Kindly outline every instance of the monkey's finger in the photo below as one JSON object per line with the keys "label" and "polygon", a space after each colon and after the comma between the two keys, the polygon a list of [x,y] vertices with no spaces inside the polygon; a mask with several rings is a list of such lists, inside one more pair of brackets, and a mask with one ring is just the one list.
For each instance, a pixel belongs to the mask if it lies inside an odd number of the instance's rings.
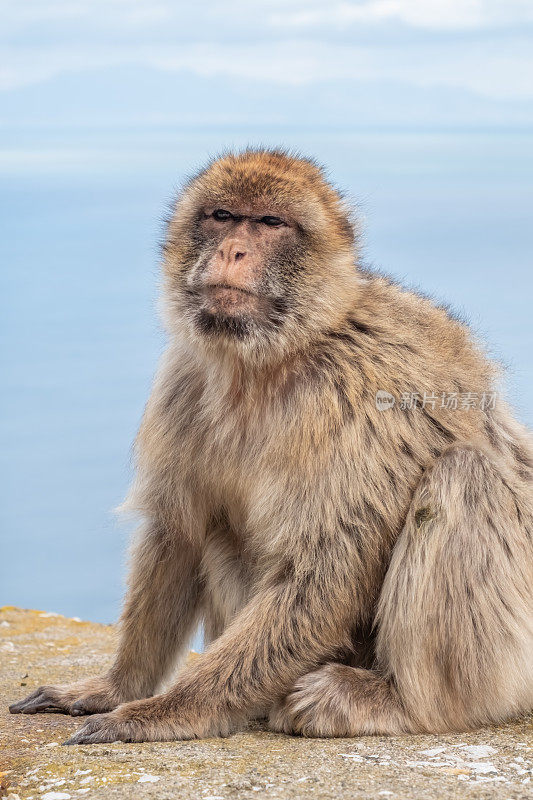
{"label": "monkey's finger", "polygon": [[45,695],[46,691],[46,687],[41,686],[32,693],[26,697],[21,700],[14,703],[9,706],[9,711],[12,713],[23,713],[23,709],[28,705],[32,704]]}
{"label": "monkey's finger", "polygon": [[77,716],[86,715],[90,713],[88,709],[84,708],[83,701],[78,701],[74,703],[70,710],[70,714],[73,716]]}
{"label": "monkey's finger", "polygon": [[45,687],[41,687],[26,698],[16,703],[12,704],[9,708],[10,712],[16,714],[16,713],[29,714],[51,712],[61,712],[66,713],[67,709],[60,701],[56,693],[49,690]]}
{"label": "monkey's finger", "polygon": [[58,700],[45,697],[39,697],[32,701],[24,703],[23,705],[17,704],[17,708],[10,707],[11,713],[31,714],[42,713],[67,713],[67,709],[58,704]]}
{"label": "monkey's finger", "polygon": [[91,718],[74,733],[73,735],[63,742],[63,745],[70,745],[86,743],[89,736],[96,732],[100,726],[101,715]]}
{"label": "monkey's finger", "polygon": [[68,739],[62,745],[69,745],[86,744],[115,741],[119,738],[116,733],[115,726],[106,724],[104,715],[98,715],[93,717]]}
{"label": "monkey's finger", "polygon": [[81,698],[72,704],[70,708],[70,713],[73,716],[88,715],[111,711],[115,704],[111,703],[105,696],[92,694]]}
{"label": "monkey's finger", "polygon": [[61,744],[65,746],[102,743],[116,740],[109,737],[106,737],[103,732],[97,732],[91,733],[82,729]]}
{"label": "monkey's finger", "polygon": [[10,713],[21,713],[22,708],[28,703],[36,698],[41,695],[43,691],[43,687],[39,687],[39,688],[29,695],[21,700],[14,703],[9,706]]}

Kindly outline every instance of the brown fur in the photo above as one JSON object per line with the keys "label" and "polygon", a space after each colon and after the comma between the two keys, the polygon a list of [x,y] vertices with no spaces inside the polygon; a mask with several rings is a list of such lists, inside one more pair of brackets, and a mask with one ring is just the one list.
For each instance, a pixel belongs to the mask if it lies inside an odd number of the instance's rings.
{"label": "brown fur", "polygon": [[[12,711],[111,712],[92,717],[70,742],[139,741],[226,735],[254,715],[269,713],[273,729],[316,736],[462,730],[507,719],[533,708],[532,521],[533,447],[530,436],[499,400],[495,408],[425,408],[377,410],[375,392],[476,393],[494,392],[495,371],[463,325],[425,298],[353,266],[357,261],[357,237],[344,204],[314,163],[278,152],[248,151],[216,160],[187,185],[170,222],[164,262],[164,315],[170,337],[137,440],[138,472],[127,504],[145,517],[135,550],[116,663],[105,677],[72,687],[42,687]],[[253,314],[225,318],[226,327],[200,331],[197,282],[224,249],[204,231],[200,209],[233,206],[242,214],[285,214],[291,225],[267,249],[261,275],[251,254],[250,270],[265,294]],[[183,668],[168,691],[151,698],[186,644],[200,616],[204,618],[208,647],[193,666]],[[251,237],[257,223],[247,219],[233,227]]]}

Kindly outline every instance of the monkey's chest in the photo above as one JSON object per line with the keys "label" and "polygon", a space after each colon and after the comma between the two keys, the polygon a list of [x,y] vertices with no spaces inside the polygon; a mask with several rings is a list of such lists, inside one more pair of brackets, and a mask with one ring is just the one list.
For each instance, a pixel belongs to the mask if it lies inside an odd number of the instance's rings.
{"label": "monkey's chest", "polygon": [[218,637],[247,602],[251,593],[251,586],[255,569],[255,559],[244,547],[243,535],[233,529],[225,517],[207,532],[202,562],[202,572],[205,590],[205,636],[208,641]]}

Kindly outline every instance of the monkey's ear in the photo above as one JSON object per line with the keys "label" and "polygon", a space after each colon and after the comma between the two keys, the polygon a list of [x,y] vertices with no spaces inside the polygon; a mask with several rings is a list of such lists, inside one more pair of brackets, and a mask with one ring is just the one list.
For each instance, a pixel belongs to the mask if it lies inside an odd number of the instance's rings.
{"label": "monkey's ear", "polygon": [[165,220],[165,239],[163,243],[163,253],[168,252],[181,239],[188,236],[190,231],[194,229],[197,225],[202,213],[204,199],[202,193],[193,185],[189,187],[186,187],[176,195],[169,208]]}

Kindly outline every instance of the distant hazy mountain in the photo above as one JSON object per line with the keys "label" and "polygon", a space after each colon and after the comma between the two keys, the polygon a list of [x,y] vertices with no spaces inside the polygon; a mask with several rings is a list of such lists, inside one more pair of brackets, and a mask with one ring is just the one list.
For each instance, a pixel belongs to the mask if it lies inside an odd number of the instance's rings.
{"label": "distant hazy mountain", "polygon": [[223,77],[204,77],[193,74],[170,72],[135,66],[62,74],[47,81],[1,92],[0,117],[7,140],[24,128],[26,140],[35,128],[77,128],[84,138],[97,128],[128,127],[133,135],[136,130],[154,127],[230,125],[279,125],[295,127],[332,128],[388,127],[429,128],[527,127],[533,124],[533,100],[503,100],[489,98],[458,88],[439,87],[421,88],[401,82],[339,79],[296,85]]}

